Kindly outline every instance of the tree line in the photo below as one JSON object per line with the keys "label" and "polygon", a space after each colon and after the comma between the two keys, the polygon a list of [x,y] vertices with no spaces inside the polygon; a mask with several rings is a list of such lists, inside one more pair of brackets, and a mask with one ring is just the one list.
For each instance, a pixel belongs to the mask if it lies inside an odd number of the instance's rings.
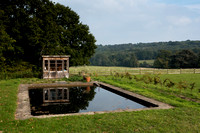
{"label": "tree line", "polygon": [[[190,64],[190,65],[183,64],[178,66],[177,62],[185,61],[180,58],[181,56],[185,58],[187,58],[183,56],[194,55],[193,59],[197,60],[196,59],[195,57],[199,58],[198,55],[200,52],[200,41],[193,41],[187,40],[185,41],[175,41],[163,42],[143,43],[133,44],[131,43],[127,44],[105,45],[106,46],[101,45],[97,45],[97,47],[96,51],[94,55],[90,60],[91,65],[100,66],[119,66],[136,67],[140,66],[141,67],[149,67],[166,68],[163,63],[165,59],[160,57],[166,57],[170,62],[168,60],[168,65],[167,63],[168,68],[180,68],[180,67],[184,68],[184,66],[190,67],[191,64],[195,69],[195,67],[199,67],[198,65],[191,62],[186,62]],[[152,66],[145,62],[143,63],[139,63],[138,60],[155,60],[154,65],[152,65]]]}
{"label": "tree line", "polygon": [[72,66],[80,65],[89,64],[90,57],[94,54],[96,46],[95,43],[96,41],[94,36],[90,32],[88,26],[80,22],[78,14],[70,9],[69,7],[66,7],[60,4],[56,4],[48,0],[1,0],[0,3],[0,71],[9,71],[17,69],[29,68],[33,66],[39,68],[38,66],[41,66],[41,55],[71,55],[70,64]]}
{"label": "tree line", "polygon": [[171,51],[165,50],[160,50],[158,55],[155,61],[154,62],[154,67],[159,68],[166,68],[164,69],[173,68],[199,68],[200,66],[200,52],[198,55],[193,52],[194,51],[188,50],[182,50],[173,54],[172,53]]}
{"label": "tree line", "polygon": [[119,52],[121,53],[105,54],[96,54],[89,60],[93,63],[90,64],[97,66],[121,66],[134,67],[138,66],[138,61],[134,53]]}

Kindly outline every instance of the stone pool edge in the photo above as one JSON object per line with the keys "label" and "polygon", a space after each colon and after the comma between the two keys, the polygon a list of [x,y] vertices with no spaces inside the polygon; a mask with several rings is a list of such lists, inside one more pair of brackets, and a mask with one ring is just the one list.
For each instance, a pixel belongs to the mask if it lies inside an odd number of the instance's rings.
{"label": "stone pool edge", "polygon": [[[143,110],[162,109],[169,109],[174,107],[170,105],[165,103],[163,103],[158,101],[129,91],[123,89],[112,85],[100,82],[94,81],[92,82],[87,83],[81,82],[74,82],[65,84],[55,83],[47,84],[49,83],[41,84],[20,84],[18,90],[17,109],[16,108],[15,119],[18,120],[22,120],[32,118],[41,118],[58,117],[62,116],[81,115],[90,115],[107,113],[124,112],[139,111]],[[141,100],[146,101],[152,104],[157,105],[157,107],[152,107],[136,109],[122,109],[111,111],[103,111],[91,112],[75,113],[65,114],[51,115],[47,115],[35,116],[31,115],[30,103],[29,98],[28,90],[31,88],[53,87],[63,87],[82,86],[91,86],[94,85],[106,87],[118,92],[123,93],[132,97],[134,97]]]}

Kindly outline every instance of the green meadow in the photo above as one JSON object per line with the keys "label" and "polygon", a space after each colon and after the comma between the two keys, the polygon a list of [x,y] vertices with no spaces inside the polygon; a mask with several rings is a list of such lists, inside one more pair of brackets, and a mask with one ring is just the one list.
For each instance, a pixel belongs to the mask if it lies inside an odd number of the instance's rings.
{"label": "green meadow", "polygon": [[165,69],[147,68],[140,68],[122,67],[118,67],[100,66],[79,66],[75,67],[70,67],[70,74],[80,74],[82,72],[87,73],[91,75],[97,76],[98,75],[112,75],[112,74],[117,72],[118,73],[125,73],[127,72],[132,75],[145,74],[195,74],[200,74],[200,70],[199,68],[193,69]]}
{"label": "green meadow", "polygon": [[141,60],[137,61],[140,63],[144,63],[145,62],[150,65],[153,66],[154,62],[154,60]]}
{"label": "green meadow", "polygon": [[[17,105],[17,96],[19,83],[42,83],[46,82],[50,83],[57,80],[47,80],[32,78],[0,80],[0,132],[71,132],[109,132],[138,132],[142,133],[147,132],[153,132],[157,133],[164,132],[196,133],[200,131],[200,74],[196,74],[192,73],[188,74],[153,74],[133,75],[128,72],[130,68],[108,67],[86,67],[83,70],[77,67],[70,70],[74,74],[68,79],[58,79],[60,80],[64,80],[68,82],[78,81],[82,81],[81,73],[84,71],[92,76],[92,80],[105,82],[142,95],[175,106],[171,109],[149,110],[130,112],[110,113],[104,114],[86,115],[70,116],[47,118],[40,119],[32,118],[24,120],[15,120],[15,113]],[[103,75],[99,72],[104,72],[105,70],[107,75]],[[107,68],[113,69],[111,71]]]}

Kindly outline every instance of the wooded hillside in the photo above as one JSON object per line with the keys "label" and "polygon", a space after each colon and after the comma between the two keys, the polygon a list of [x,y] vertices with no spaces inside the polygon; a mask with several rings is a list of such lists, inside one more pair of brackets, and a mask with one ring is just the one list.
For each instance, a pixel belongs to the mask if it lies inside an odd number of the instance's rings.
{"label": "wooded hillside", "polygon": [[98,47],[94,56],[90,59],[91,65],[98,66],[125,66],[136,67],[139,65],[137,60],[155,60],[160,52],[161,50],[165,50],[169,51],[173,54],[174,54],[182,50],[189,50],[193,52],[194,52],[197,56],[200,51],[200,41],[192,41],[189,40],[185,41],[177,41],[171,42],[173,41],[165,42],[160,42],[146,43],[130,44],[132,43],[127,44],[105,45],[106,46],[100,45],[98,45]]}

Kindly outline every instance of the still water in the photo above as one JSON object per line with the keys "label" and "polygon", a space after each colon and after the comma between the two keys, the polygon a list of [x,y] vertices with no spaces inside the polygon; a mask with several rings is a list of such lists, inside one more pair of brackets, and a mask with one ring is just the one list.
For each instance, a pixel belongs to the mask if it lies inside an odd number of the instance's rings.
{"label": "still water", "polygon": [[121,96],[107,90],[100,87],[93,86],[90,86],[86,87],[81,87],[65,88],[61,87],[53,88],[45,88],[31,89],[30,88],[29,93],[31,108],[31,114],[33,115],[54,114],[61,114],[72,113],[87,112],[106,111],[110,111],[120,109],[130,109],[145,108],[145,106]]}

